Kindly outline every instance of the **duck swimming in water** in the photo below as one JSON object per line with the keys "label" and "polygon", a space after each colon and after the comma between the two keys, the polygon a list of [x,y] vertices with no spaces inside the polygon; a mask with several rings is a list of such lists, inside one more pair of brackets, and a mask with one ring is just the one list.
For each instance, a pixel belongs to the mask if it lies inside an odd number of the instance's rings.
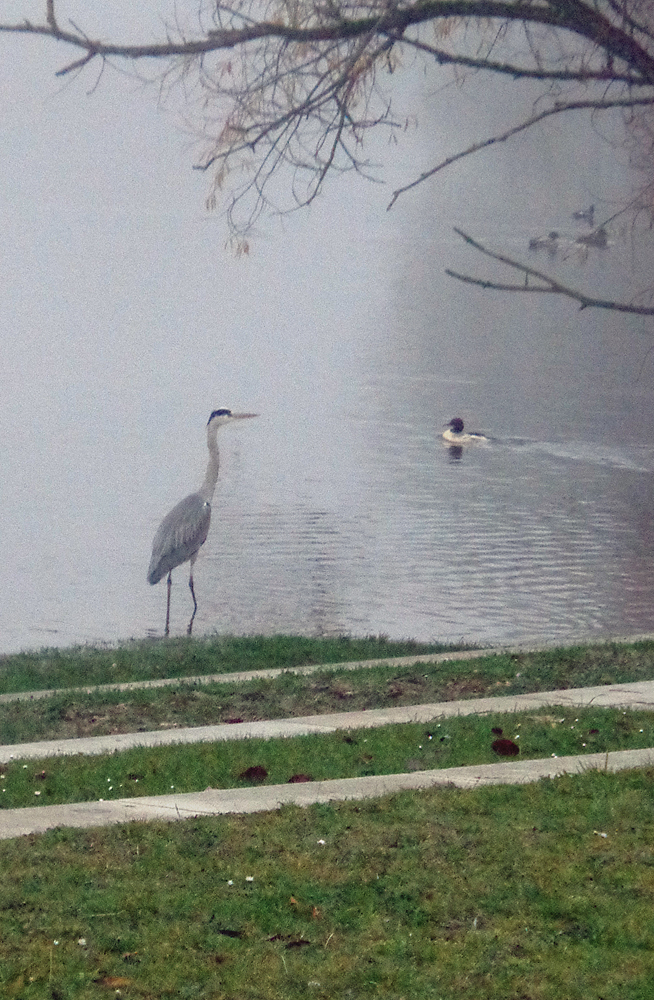
{"label": "duck swimming in water", "polygon": [[446,425],[449,429],[444,431],[442,437],[445,442],[451,445],[463,445],[489,441],[483,434],[475,432],[464,432],[464,421],[459,417],[455,417]]}
{"label": "duck swimming in water", "polygon": [[583,221],[592,226],[594,222],[594,204],[585,210],[578,210],[572,213],[572,218],[578,221]]}

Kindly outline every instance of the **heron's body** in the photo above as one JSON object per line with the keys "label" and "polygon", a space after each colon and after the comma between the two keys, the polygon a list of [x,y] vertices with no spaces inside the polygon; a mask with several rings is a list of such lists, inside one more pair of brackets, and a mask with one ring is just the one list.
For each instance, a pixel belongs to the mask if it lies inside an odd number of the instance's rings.
{"label": "heron's body", "polygon": [[154,585],[167,575],[167,608],[165,634],[169,633],[171,579],[172,569],[190,560],[189,585],[193,599],[194,609],[187,631],[190,635],[197,607],[193,582],[193,567],[200,548],[207,538],[211,520],[211,503],[218,478],[219,460],[217,433],[219,427],[234,420],[251,418],[257,414],[234,414],[225,408],[212,412],[207,425],[207,444],[209,456],[205,477],[200,489],[181,500],[164,518],[158,528],[153,541],[152,552],[147,578],[149,583]]}
{"label": "heron's body", "polygon": [[461,418],[455,417],[447,425],[448,429],[442,434],[442,438],[446,443],[459,446],[483,442],[489,441],[483,434],[475,432],[468,433],[464,431],[464,423]]}
{"label": "heron's body", "polygon": [[211,512],[211,504],[198,492],[189,495],[177,504],[162,521],[153,540],[152,555],[148,572],[148,582],[153,585],[157,583],[169,572],[177,566],[191,559],[195,560],[201,546],[206,540],[210,526]]}

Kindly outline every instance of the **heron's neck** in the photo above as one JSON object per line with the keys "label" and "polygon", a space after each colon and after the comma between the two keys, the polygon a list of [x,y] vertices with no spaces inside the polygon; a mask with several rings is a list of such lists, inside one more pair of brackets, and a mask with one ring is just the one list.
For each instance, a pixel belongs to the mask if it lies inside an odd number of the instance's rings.
{"label": "heron's neck", "polygon": [[207,445],[209,452],[209,457],[204,480],[200,488],[199,493],[205,501],[211,501],[214,493],[218,477],[219,467],[219,455],[217,443],[217,427],[213,427],[207,431]]}

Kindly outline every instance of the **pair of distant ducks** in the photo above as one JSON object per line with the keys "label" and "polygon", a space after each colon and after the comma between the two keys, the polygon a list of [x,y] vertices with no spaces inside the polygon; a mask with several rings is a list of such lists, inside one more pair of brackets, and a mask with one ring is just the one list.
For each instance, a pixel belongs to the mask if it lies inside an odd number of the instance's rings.
{"label": "pair of distant ducks", "polygon": [[464,421],[459,417],[454,417],[446,426],[447,428],[442,435],[443,440],[450,445],[461,446],[470,444],[487,442],[488,438],[482,434],[477,432],[466,432],[464,429]]}

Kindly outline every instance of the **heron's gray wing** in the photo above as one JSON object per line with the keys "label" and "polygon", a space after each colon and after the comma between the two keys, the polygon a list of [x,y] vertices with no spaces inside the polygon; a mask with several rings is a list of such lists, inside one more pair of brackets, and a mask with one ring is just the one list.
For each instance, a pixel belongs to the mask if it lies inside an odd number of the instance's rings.
{"label": "heron's gray wing", "polygon": [[158,582],[172,569],[193,557],[206,539],[209,530],[211,514],[211,506],[197,492],[181,500],[164,518],[158,528],[153,541],[152,554],[147,579],[152,585]]}

